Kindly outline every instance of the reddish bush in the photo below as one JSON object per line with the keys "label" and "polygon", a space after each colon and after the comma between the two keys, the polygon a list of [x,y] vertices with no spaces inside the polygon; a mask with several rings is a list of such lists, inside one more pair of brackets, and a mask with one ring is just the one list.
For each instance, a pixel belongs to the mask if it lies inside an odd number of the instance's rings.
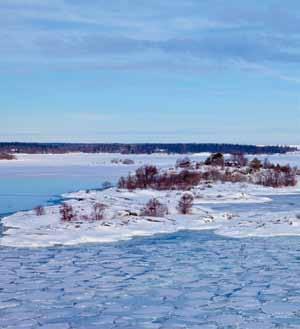
{"label": "reddish bush", "polygon": [[193,205],[194,198],[192,194],[190,193],[184,193],[181,197],[178,204],[178,209],[181,214],[189,214]]}
{"label": "reddish bush", "polygon": [[176,168],[190,168],[192,163],[189,157],[185,157],[183,158],[177,159],[176,164]]}
{"label": "reddish bush", "polygon": [[141,213],[142,216],[159,217],[163,217],[168,213],[168,209],[167,206],[161,203],[157,199],[153,198],[154,199],[150,199],[144,208]]}
{"label": "reddish bush", "polygon": [[[260,160],[256,158],[251,161],[248,167],[239,168],[241,163],[245,163],[243,156],[239,156],[239,165],[235,168],[226,167],[226,170],[215,165],[204,167],[203,170],[190,170],[186,169],[179,171],[165,171],[159,172],[156,166],[145,166],[137,169],[135,173],[125,178],[121,177],[118,184],[119,188],[125,188],[129,190],[151,188],[159,190],[168,190],[172,189],[181,190],[188,190],[195,186],[199,185],[201,181],[242,182],[251,182],[255,184],[278,187],[283,186],[293,186],[296,184],[297,168],[292,169],[290,166],[283,166],[266,163],[263,165],[270,169],[262,169],[263,166]],[[210,162],[214,159],[212,163],[217,163],[222,164],[221,158],[222,154],[210,156]]]}
{"label": "reddish bush", "polygon": [[265,169],[255,176],[255,183],[258,184],[262,185],[277,188],[275,187],[280,187],[295,186],[297,183],[296,172],[297,172],[296,168],[293,169],[289,166],[283,166],[277,165],[272,169]]}
{"label": "reddish bush", "polygon": [[44,207],[40,206],[38,206],[34,209],[36,216],[41,216],[45,214],[45,210]]}
{"label": "reddish bush", "polygon": [[176,172],[166,173],[156,176],[154,184],[152,187],[156,189],[161,190],[172,189],[187,190],[199,184],[201,180],[201,173],[199,172],[186,170],[182,170],[182,171],[178,173]]}
{"label": "reddish bush", "polygon": [[61,220],[66,221],[71,221],[77,218],[76,214],[72,206],[67,204],[68,203],[63,203],[60,207],[59,212],[60,210]]}
{"label": "reddish bush", "polygon": [[212,153],[205,161],[205,165],[219,166],[223,167],[225,163],[224,157],[222,153]]}
{"label": "reddish bush", "polygon": [[262,164],[260,160],[256,158],[254,158],[250,163],[249,165],[251,169],[255,170],[253,171],[258,171],[262,168]]}
{"label": "reddish bush", "polygon": [[133,189],[140,188],[146,188],[151,186],[154,182],[154,177],[158,174],[158,170],[156,166],[149,165],[138,168],[135,172],[135,175],[128,175],[128,177],[127,178],[121,177],[118,183],[118,187],[121,188]]}
{"label": "reddish bush", "polygon": [[13,155],[8,153],[0,153],[0,160],[13,160],[17,158]]}
{"label": "reddish bush", "polygon": [[138,187],[142,188],[146,188],[151,185],[154,181],[154,177],[158,174],[158,170],[157,167],[149,165],[150,166],[144,166],[137,169],[135,174],[138,186]]}

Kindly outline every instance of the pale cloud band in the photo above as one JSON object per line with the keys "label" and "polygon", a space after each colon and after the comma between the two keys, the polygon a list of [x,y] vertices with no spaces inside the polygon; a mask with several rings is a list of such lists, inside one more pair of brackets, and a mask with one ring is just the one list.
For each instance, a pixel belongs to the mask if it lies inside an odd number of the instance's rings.
{"label": "pale cloud band", "polygon": [[[263,3],[256,1],[241,2],[237,0],[228,2],[215,0],[205,1],[192,0],[188,1],[120,1],[46,0],[1,0],[0,5],[0,57],[2,69],[10,66],[15,69],[24,66],[30,70],[44,65],[49,68],[74,69],[79,66],[83,69],[121,69],[150,70],[172,69],[192,71],[236,68],[243,69],[252,69],[258,73],[274,76],[296,82],[297,78],[292,74],[293,70],[290,66],[297,65],[300,61],[300,7],[296,1],[281,2],[270,0]],[[284,65],[279,69],[275,68],[276,64]]]}

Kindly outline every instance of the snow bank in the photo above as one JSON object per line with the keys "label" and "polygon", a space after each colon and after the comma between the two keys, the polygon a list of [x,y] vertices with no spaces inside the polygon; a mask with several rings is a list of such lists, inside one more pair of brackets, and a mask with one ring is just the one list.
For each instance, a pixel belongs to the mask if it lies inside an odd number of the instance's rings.
{"label": "snow bank", "polygon": [[[145,236],[160,233],[170,233],[182,230],[194,230],[213,229],[219,234],[235,237],[287,235],[300,235],[300,216],[295,213],[258,213],[254,212],[238,214],[214,211],[206,206],[207,204],[222,203],[259,203],[272,201],[266,195],[297,192],[298,188],[276,189],[247,184],[222,183],[211,185],[201,185],[191,191],[195,197],[192,215],[178,215],[177,205],[183,191],[166,191],[140,190],[130,191],[113,188],[103,191],[81,191],[64,195],[68,203],[72,205],[78,216],[77,221],[67,222],[60,221],[59,206],[46,207],[44,216],[37,216],[34,211],[24,212],[19,212],[2,220],[4,227],[4,233],[0,240],[0,245],[16,247],[46,247],[58,245],[73,245],[83,243],[92,243],[99,242],[103,243],[129,239],[136,236]],[[167,206],[170,214],[163,218],[144,217],[140,215],[141,210],[150,198],[155,198]],[[89,221],[83,218],[90,215],[96,202],[104,203],[107,207],[105,211],[105,219],[98,221]]]}
{"label": "snow bank", "polygon": [[[211,212],[204,208],[196,206],[192,215],[184,216],[178,215],[176,208],[177,200],[182,193],[174,192],[170,194],[161,192],[143,190],[134,192],[122,191],[113,188],[105,191],[92,191],[88,193],[84,191],[69,194],[64,197],[75,198],[68,201],[74,208],[78,215],[79,219],[73,222],[65,222],[61,221],[59,213],[59,206],[47,207],[45,215],[37,216],[34,211],[17,213],[2,220],[5,230],[4,235],[0,240],[1,245],[20,247],[44,247],[56,245],[72,245],[81,243],[102,242],[111,242],[130,239],[135,236],[145,236],[160,233],[169,233],[186,229],[196,229],[213,228],[218,227],[216,223],[227,220],[229,214],[220,214]],[[144,206],[147,201],[152,197],[156,197],[162,202],[167,203],[170,214],[164,218],[158,218],[142,217],[137,215]],[[89,215],[95,202],[102,202],[107,205],[107,210],[105,214],[105,220],[95,221],[79,220],[85,215]]]}

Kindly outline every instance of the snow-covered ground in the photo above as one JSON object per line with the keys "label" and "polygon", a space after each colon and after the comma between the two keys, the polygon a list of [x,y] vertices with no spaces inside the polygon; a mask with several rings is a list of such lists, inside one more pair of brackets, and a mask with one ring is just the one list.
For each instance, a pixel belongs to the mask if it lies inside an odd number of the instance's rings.
{"label": "snow-covered ground", "polygon": [[[0,167],[9,165],[11,167],[36,166],[66,166],[70,165],[75,166],[87,165],[92,166],[105,165],[122,166],[122,164],[112,164],[110,160],[117,159],[130,159],[134,160],[136,165],[147,164],[155,164],[159,166],[173,166],[177,159],[186,156],[181,154],[163,154],[159,153],[146,155],[147,154],[123,154],[113,153],[115,154],[107,153],[68,153],[66,154],[16,154],[16,160],[0,160]],[[285,164],[289,163],[292,167],[300,164],[300,151],[284,154],[278,154],[268,155],[264,154],[258,155],[248,155],[249,159],[256,157],[263,160],[263,159],[267,158],[274,163]],[[211,154],[209,153],[201,153],[197,154],[189,154],[188,156],[193,160],[199,161],[204,160]]]}
{"label": "snow-covered ground", "polygon": [[[300,184],[292,188],[269,188],[256,185],[241,183],[216,183],[212,185],[203,184],[192,190],[195,198],[191,215],[179,215],[177,208],[178,201],[183,192],[177,191],[170,191],[138,190],[131,192],[114,188],[103,191],[81,191],[63,195],[73,207],[78,214],[78,220],[68,223],[60,221],[59,206],[46,207],[46,214],[38,217],[34,211],[18,212],[8,217],[2,219],[4,234],[0,238],[0,245],[23,247],[41,247],[57,245],[71,245],[92,242],[110,242],[129,239],[135,236],[144,236],[159,233],[168,233],[186,229],[193,230],[214,229],[217,233],[234,237],[288,235],[300,235],[300,214],[293,211],[272,213],[255,211],[255,204],[272,201],[272,195],[300,193]],[[19,167],[28,167],[33,168],[41,166],[66,168],[93,166],[106,169],[118,167],[122,168],[122,172],[131,170],[143,164],[154,164],[166,169],[174,164],[179,155],[154,154],[148,155],[94,154],[73,153],[60,155],[33,155],[19,154],[17,160],[9,161],[10,170]],[[150,198],[156,198],[168,207],[169,213],[163,218],[158,218],[154,220],[140,215],[141,210]],[[253,203],[253,211],[241,214],[233,209],[230,213],[211,209],[216,204],[242,204]],[[290,154],[268,156],[271,162],[284,164],[288,163],[295,165],[300,164],[300,152]],[[108,207],[105,211],[105,220],[97,221],[89,221],[83,218],[91,214],[93,205],[97,202],[103,203]],[[133,159],[136,164],[127,166],[120,163],[114,164],[111,159]],[[190,157],[194,160],[204,160],[209,154],[197,154]],[[0,161],[0,168],[8,165]]]}
{"label": "snow-covered ground", "polygon": [[[121,163],[112,163],[112,160],[117,159],[131,159],[135,162],[135,166],[138,166],[145,164],[154,164],[158,166],[173,166],[177,159],[185,155],[153,154],[148,155],[146,154],[135,154],[101,153],[68,153],[66,154],[16,154],[16,160],[0,160],[0,167],[9,165],[11,167],[38,166],[54,166],[52,167],[62,166],[125,166],[129,168],[134,166],[129,165],[125,165]],[[209,155],[209,153],[201,153],[199,154],[189,155],[191,159],[199,161],[206,159]]]}
{"label": "snow-covered ground", "polygon": [[[273,194],[300,193],[300,187],[276,189],[242,183],[217,183],[213,185],[202,184],[191,191],[195,197],[191,215],[182,215],[178,213],[177,204],[184,191],[168,191],[140,190],[130,191],[113,188],[102,191],[80,191],[64,195],[77,214],[78,219],[72,222],[62,222],[59,212],[59,206],[47,207],[45,215],[37,216],[34,211],[24,212],[19,212],[2,220],[5,230],[4,235],[0,239],[0,245],[20,247],[43,247],[57,245],[71,245],[83,243],[102,242],[111,242],[129,239],[136,236],[145,236],[160,233],[169,233],[181,230],[193,230],[214,229],[217,233],[232,237],[288,235],[300,235],[300,214],[294,212],[262,213],[252,212],[240,214],[234,211],[230,213],[226,212],[215,211],[207,206],[222,203],[252,203],[255,210],[255,203],[270,202]],[[144,206],[151,198],[155,198],[168,207],[168,214],[161,218],[154,218],[140,215]],[[103,220],[91,221],[84,219],[93,212],[93,205],[98,202],[105,204],[106,208]]]}

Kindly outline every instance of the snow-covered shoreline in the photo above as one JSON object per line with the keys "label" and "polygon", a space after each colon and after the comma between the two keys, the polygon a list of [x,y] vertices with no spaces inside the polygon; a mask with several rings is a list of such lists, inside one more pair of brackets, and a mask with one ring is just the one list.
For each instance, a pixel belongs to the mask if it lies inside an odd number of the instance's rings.
{"label": "snow-covered shoreline", "polygon": [[[26,166],[43,166],[47,165],[52,166],[64,166],[68,165],[77,166],[84,165],[95,166],[99,165],[112,166],[125,166],[122,164],[112,164],[112,159],[125,159],[129,158],[135,161],[136,165],[146,164],[165,165],[173,165],[177,159],[186,156],[186,154],[170,154],[164,153],[142,154],[131,154],[109,153],[87,153],[73,152],[75,153],[55,154],[28,154],[20,153],[14,154],[17,158],[13,160],[0,160],[0,167],[9,165],[13,167]],[[283,154],[272,154],[246,155],[250,159],[256,157],[262,160],[267,158],[274,163],[295,165],[299,165],[300,161],[300,151]],[[204,160],[211,154],[207,152],[200,153],[188,154],[189,157],[193,160]],[[229,157],[229,154],[224,154],[225,157]]]}
{"label": "snow-covered shoreline", "polygon": [[[88,191],[84,190],[63,195],[64,200],[73,207],[77,215],[77,219],[70,222],[62,221],[60,213],[60,205],[53,205],[45,208],[45,214],[38,216],[34,210],[17,212],[2,219],[3,229],[3,234],[0,238],[0,245],[15,247],[46,247],[58,245],[74,245],[84,243],[104,243],[130,239],[136,236],[144,236],[162,233],[170,233],[182,230],[199,230],[212,229],[218,234],[234,237],[290,235],[300,235],[300,215],[294,211],[270,213],[256,210],[256,204],[272,202],[272,195],[300,194],[300,183],[295,187],[275,188],[247,183],[223,183],[213,182],[207,183],[203,182],[191,189],[194,199],[191,214],[187,215],[178,214],[178,202],[184,191],[180,190],[173,190],[135,189],[131,191],[123,189],[112,188],[101,191]],[[49,154],[19,155],[19,160],[10,160],[9,172],[13,173],[17,172],[16,168],[29,168],[34,172],[40,172],[43,165],[48,172],[48,166],[52,168],[58,167],[71,172],[73,167],[86,169],[90,166],[96,168],[95,174],[104,170],[109,171],[113,168],[118,167],[118,173],[132,171],[141,165],[152,164],[167,170],[173,167],[178,155],[154,154],[146,155],[95,154],[74,153],[70,154],[55,155]],[[168,214],[161,217],[150,218],[143,215],[141,210],[151,198],[155,198],[168,207]],[[300,153],[268,156],[273,163],[288,164],[300,164]],[[94,203],[101,203],[106,206],[104,219],[96,221],[91,219]],[[234,207],[239,204],[253,204],[253,211],[240,213]],[[212,208],[218,204],[230,204],[230,212],[217,211]],[[191,155],[191,160],[198,161],[204,160],[208,153]],[[129,158],[134,161],[134,165],[126,165],[121,161],[111,161],[116,158],[123,159]],[[0,169],[8,165],[2,161]]]}
{"label": "snow-covered shoreline", "polygon": [[[103,243],[127,240],[137,236],[145,236],[164,233],[171,233],[182,230],[203,230],[212,229],[218,234],[239,238],[257,236],[300,235],[300,219],[299,214],[293,212],[259,213],[254,210],[244,214],[214,211],[207,206],[219,203],[230,204],[253,203],[271,202],[271,195],[283,194],[300,193],[299,185],[292,188],[270,188],[244,183],[216,183],[212,185],[201,184],[192,190],[195,197],[191,215],[182,215],[178,213],[177,206],[178,201],[183,191],[168,191],[140,190],[130,191],[113,188],[101,191],[81,191],[62,195],[69,202],[79,215],[79,219],[73,222],[64,222],[60,220],[59,205],[45,207],[45,215],[37,216],[35,211],[19,212],[2,219],[4,233],[0,240],[0,245],[14,247],[47,247],[59,245],[74,245],[84,243]],[[156,198],[168,206],[169,212],[164,218],[153,218],[138,215],[141,209],[150,198]],[[96,202],[101,202],[107,205],[107,209],[104,220],[98,221],[90,221],[81,219],[92,211],[92,205]]]}

